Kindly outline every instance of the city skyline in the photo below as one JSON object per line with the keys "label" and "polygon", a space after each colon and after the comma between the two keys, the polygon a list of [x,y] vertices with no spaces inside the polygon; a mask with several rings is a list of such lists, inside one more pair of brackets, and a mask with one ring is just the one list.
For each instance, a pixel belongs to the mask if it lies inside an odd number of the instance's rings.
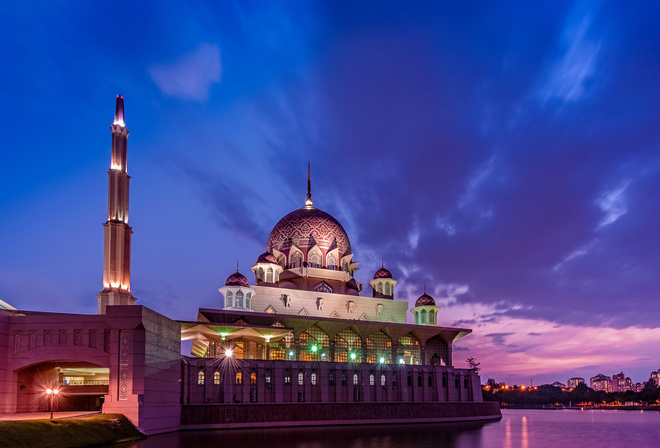
{"label": "city skyline", "polygon": [[660,261],[660,211],[652,201],[660,192],[659,88],[658,4],[633,9],[597,2],[562,2],[544,6],[507,4],[459,5],[364,3],[300,2],[241,4],[115,3],[120,19],[96,5],[2,5],[0,9],[7,25],[2,31],[4,70],[5,173],[1,186],[3,250],[0,259],[0,298],[20,309],[94,313],[104,267],[102,258],[110,132],[116,94],[125,97],[133,236],[132,293],[140,303],[177,320],[193,320],[199,307],[220,307],[219,288],[237,264],[247,277],[275,222],[305,202],[307,161],[311,161],[313,204],[339,219],[348,234],[361,269],[355,276],[365,286],[382,261],[398,281],[395,297],[413,303],[426,286],[439,305],[439,324],[473,328],[473,334],[458,342],[453,356],[458,367],[470,356],[481,362],[482,378],[521,384],[624,370],[637,383],[658,368]]}

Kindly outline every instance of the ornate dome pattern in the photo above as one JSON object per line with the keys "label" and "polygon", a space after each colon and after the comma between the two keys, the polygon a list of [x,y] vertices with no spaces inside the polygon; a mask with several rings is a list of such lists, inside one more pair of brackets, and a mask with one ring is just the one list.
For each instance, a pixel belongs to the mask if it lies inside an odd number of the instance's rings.
{"label": "ornate dome pattern", "polygon": [[377,271],[376,272],[373,277],[373,279],[388,278],[392,278],[392,276],[391,272],[383,267]]}
{"label": "ornate dome pattern", "polygon": [[274,256],[274,255],[268,252],[265,252],[258,257],[257,262],[258,263],[268,263],[277,264],[277,260]]}
{"label": "ornate dome pattern", "polygon": [[350,241],[344,229],[336,219],[327,213],[310,206],[293,211],[282,218],[274,227],[268,239],[267,246],[268,251],[288,249],[291,243],[302,249],[311,247],[316,243],[321,249],[330,250],[336,242],[340,257],[351,253]]}
{"label": "ornate dome pattern", "polygon": [[427,305],[430,305],[435,306],[436,304],[434,299],[429,295],[425,293],[423,295],[418,298],[415,304],[415,307]]}
{"label": "ornate dome pattern", "polygon": [[243,275],[238,272],[235,272],[228,277],[225,283],[225,286],[237,286],[250,287],[249,282],[247,278]]}

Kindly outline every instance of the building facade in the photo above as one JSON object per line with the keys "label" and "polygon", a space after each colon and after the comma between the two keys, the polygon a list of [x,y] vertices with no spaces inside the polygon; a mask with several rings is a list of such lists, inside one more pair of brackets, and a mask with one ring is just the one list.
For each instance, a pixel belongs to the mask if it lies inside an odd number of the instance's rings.
{"label": "building facade", "polygon": [[[103,288],[97,295],[98,315],[63,314],[16,310],[9,306],[0,306],[0,354],[6,362],[0,365],[0,413],[44,411],[47,405],[46,388],[60,388],[59,409],[94,409],[122,413],[147,434],[181,429],[221,428],[247,426],[483,420],[501,418],[498,403],[483,403],[477,371],[453,367],[452,343],[472,332],[468,329],[439,326],[435,300],[424,291],[411,311],[415,324],[408,324],[408,302],[395,299],[396,280],[384,266],[372,275],[370,296],[360,295],[363,286],[354,278],[357,266],[347,233],[335,218],[313,206],[310,178],[304,207],[287,214],[274,226],[265,248],[252,267],[253,284],[239,272],[231,273],[220,290],[223,305],[217,309],[200,309],[195,321],[175,321],[135,303],[130,284],[131,229],[129,222],[127,139],[123,98],[118,96],[113,124],[107,220],[104,226]],[[192,340],[192,356],[181,356],[181,340]]]}

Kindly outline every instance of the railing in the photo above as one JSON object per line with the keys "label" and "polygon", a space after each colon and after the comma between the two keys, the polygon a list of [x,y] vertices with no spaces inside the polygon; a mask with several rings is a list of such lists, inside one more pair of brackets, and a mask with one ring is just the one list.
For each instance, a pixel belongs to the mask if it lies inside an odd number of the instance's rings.
{"label": "railing", "polygon": [[68,381],[64,381],[67,386],[105,386],[109,385],[109,380],[85,381],[87,380],[72,380]]}

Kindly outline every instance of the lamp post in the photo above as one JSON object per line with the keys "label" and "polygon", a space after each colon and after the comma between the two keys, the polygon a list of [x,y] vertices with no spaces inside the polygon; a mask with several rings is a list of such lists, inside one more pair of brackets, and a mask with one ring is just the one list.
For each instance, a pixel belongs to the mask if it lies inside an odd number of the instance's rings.
{"label": "lamp post", "polygon": [[54,389],[47,388],[46,392],[49,397],[49,399],[50,419],[53,419],[53,396],[59,394],[59,389],[56,388]]}

